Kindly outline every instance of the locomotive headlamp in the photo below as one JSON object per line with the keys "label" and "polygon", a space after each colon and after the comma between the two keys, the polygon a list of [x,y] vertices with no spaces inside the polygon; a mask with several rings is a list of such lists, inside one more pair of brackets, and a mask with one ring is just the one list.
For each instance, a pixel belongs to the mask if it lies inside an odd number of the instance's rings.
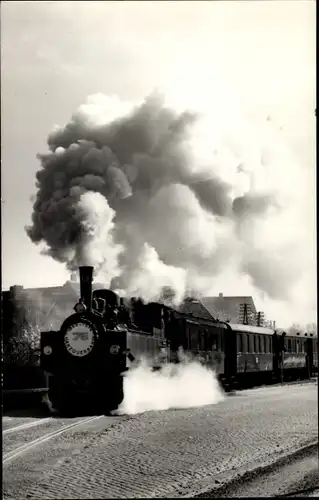
{"label": "locomotive headlamp", "polygon": [[51,355],[52,353],[52,347],[50,346],[45,346],[43,349],[43,353],[46,355]]}
{"label": "locomotive headlamp", "polygon": [[110,353],[114,355],[118,354],[120,350],[120,346],[118,345],[111,345],[110,349]]}
{"label": "locomotive headlamp", "polygon": [[81,302],[78,302],[74,307],[75,312],[78,313],[83,313],[86,309],[85,305]]}

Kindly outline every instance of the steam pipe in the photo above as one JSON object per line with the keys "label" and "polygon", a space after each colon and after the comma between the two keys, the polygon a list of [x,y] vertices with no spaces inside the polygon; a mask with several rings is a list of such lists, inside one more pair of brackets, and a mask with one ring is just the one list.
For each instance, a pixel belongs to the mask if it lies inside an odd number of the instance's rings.
{"label": "steam pipe", "polygon": [[94,270],[93,266],[80,266],[79,268],[80,282],[80,290],[81,298],[83,299],[89,313],[92,309],[92,292],[93,270]]}

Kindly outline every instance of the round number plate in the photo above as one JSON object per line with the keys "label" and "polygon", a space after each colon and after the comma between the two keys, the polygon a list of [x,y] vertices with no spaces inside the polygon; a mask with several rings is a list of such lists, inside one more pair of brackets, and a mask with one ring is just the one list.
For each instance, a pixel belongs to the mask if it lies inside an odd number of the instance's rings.
{"label": "round number plate", "polygon": [[94,346],[95,340],[94,331],[88,324],[79,322],[73,325],[68,328],[66,333],[64,339],[65,346],[69,353],[77,357],[81,357],[85,356],[91,352]]}

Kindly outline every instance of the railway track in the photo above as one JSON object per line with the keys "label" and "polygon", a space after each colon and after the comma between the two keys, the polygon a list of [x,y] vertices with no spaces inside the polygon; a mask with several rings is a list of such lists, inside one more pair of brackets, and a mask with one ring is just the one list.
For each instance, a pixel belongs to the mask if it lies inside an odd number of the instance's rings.
{"label": "railway track", "polygon": [[[27,442],[21,445],[14,446],[12,450],[3,453],[3,465],[5,465],[12,461],[13,459],[17,458],[33,449],[38,446],[62,434],[99,419],[104,417],[100,415],[91,417],[83,418],[72,423],[67,425],[64,425],[53,431],[45,433],[45,434],[37,438]],[[28,430],[41,424],[50,423],[48,422],[55,420],[51,418],[42,419],[37,422],[32,422],[24,424],[5,430],[3,433],[4,436],[15,433],[23,431]]]}
{"label": "railway track", "polygon": [[23,423],[24,424],[17,425],[4,430],[2,431],[3,436],[16,432],[23,430],[26,430],[32,427],[34,427],[43,424],[53,419],[49,417],[47,418],[43,418],[35,421]]}

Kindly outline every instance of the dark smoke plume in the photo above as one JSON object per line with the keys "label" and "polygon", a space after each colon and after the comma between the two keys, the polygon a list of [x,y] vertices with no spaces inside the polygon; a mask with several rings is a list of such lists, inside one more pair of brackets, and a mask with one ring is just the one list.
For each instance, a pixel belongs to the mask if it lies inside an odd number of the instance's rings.
{"label": "dark smoke plume", "polygon": [[[181,299],[187,287],[198,288],[200,279],[215,276],[240,252],[242,271],[249,274],[257,286],[271,295],[277,295],[277,283],[265,273],[260,273],[258,261],[252,257],[255,248],[242,223],[243,216],[252,221],[265,215],[273,200],[272,193],[247,192],[235,198],[234,191],[237,172],[229,179],[222,177],[213,152],[198,154],[192,138],[198,133],[197,126],[201,119],[200,115],[186,111],[179,113],[167,107],[160,95],[154,94],[135,107],[101,95],[91,97],[86,105],[81,106],[64,128],[56,128],[48,137],[49,153],[38,155],[42,166],[36,175],[37,196],[33,206],[32,223],[26,230],[33,243],[45,243],[45,252],[72,270],[83,264],[94,265],[98,271],[103,271],[107,283],[116,282],[123,292],[142,296],[147,299],[157,299],[165,286],[173,288],[177,302]],[[272,254],[264,251],[265,258],[271,266]],[[249,243],[250,253],[245,250],[245,243]]]}

